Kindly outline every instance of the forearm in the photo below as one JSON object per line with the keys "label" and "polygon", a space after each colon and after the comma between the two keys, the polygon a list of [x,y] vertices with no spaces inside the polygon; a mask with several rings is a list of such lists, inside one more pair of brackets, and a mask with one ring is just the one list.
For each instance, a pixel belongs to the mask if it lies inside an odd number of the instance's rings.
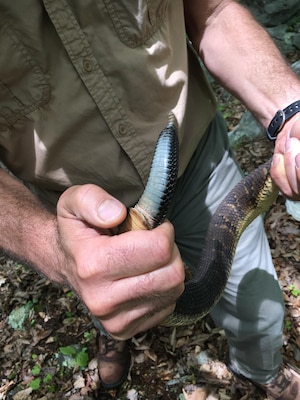
{"label": "forearm", "polygon": [[0,170],[0,248],[9,255],[18,260],[22,261],[45,275],[50,279],[57,282],[62,282],[63,279],[59,272],[59,268],[61,255],[59,249],[56,216],[47,209],[41,203],[27,188],[1,169]]}
{"label": "forearm", "polygon": [[300,98],[300,82],[297,76],[291,70],[267,33],[252,17],[247,10],[235,2],[231,1],[219,8],[196,28],[195,16],[190,17],[188,12],[189,21],[187,27],[193,43],[211,74],[226,88],[245,104],[263,126],[267,126],[277,110],[285,107]]}

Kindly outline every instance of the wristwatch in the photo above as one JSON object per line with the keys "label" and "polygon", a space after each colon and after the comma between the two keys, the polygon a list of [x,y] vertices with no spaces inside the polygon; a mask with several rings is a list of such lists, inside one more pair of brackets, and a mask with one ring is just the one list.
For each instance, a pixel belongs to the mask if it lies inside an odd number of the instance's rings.
{"label": "wristwatch", "polygon": [[298,100],[282,110],[278,110],[275,115],[271,122],[266,130],[266,134],[268,139],[272,141],[275,141],[279,132],[281,131],[286,121],[288,120],[297,113],[300,112],[300,100]]}

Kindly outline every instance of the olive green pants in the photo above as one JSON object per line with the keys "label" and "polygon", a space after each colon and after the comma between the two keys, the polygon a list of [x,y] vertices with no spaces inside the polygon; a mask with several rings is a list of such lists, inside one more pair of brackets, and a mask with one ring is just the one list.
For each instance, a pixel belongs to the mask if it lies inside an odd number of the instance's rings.
{"label": "olive green pants", "polygon": [[[229,279],[222,297],[210,314],[216,324],[225,330],[229,346],[229,355],[232,367],[238,372],[253,380],[263,383],[271,381],[277,374],[281,361],[282,331],[284,311],[283,298],[282,294],[273,265],[261,217],[258,217],[243,233],[237,247]],[[184,175],[179,179],[173,204],[168,216],[175,228],[176,241],[181,253],[184,262],[192,268],[196,268],[199,260],[209,222],[219,203],[227,193],[241,178],[241,173],[229,148],[226,126],[221,116],[217,115],[199,145]]]}

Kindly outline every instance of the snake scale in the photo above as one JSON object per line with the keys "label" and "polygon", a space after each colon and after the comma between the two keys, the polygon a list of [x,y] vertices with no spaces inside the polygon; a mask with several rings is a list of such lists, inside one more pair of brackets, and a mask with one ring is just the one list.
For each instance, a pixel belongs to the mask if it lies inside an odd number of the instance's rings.
{"label": "snake scale", "polygon": [[[163,322],[163,326],[178,326],[193,323],[204,317],[211,310],[221,297],[229,276],[236,247],[241,235],[246,228],[257,216],[266,211],[277,197],[278,192],[270,176],[271,159],[250,173],[234,187],[219,205],[210,222],[206,236],[205,243],[198,265],[197,270],[192,279],[186,282],[184,291],[177,301],[174,312]],[[170,114],[166,128],[162,131],[158,139],[147,183],[144,192],[135,206],[130,208],[126,219],[120,228],[118,233],[138,229],[152,229],[164,221],[176,185],[178,166],[178,148],[177,129],[174,115]]]}

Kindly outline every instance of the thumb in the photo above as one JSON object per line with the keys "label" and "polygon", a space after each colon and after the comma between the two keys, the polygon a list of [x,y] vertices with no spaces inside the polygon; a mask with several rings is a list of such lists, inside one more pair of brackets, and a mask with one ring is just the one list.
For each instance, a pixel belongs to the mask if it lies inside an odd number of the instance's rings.
{"label": "thumb", "polygon": [[101,228],[111,228],[120,224],[125,218],[127,214],[126,207],[118,200],[96,185],[88,184],[87,185],[77,186],[73,186],[65,191],[60,198],[57,205],[57,213],[58,217],[73,219],[79,219],[88,223],[89,225]]}
{"label": "thumb", "polygon": [[293,125],[291,127],[290,133],[290,137],[295,137],[300,140],[300,113],[298,113],[297,116],[294,116],[292,122],[293,120]]}

